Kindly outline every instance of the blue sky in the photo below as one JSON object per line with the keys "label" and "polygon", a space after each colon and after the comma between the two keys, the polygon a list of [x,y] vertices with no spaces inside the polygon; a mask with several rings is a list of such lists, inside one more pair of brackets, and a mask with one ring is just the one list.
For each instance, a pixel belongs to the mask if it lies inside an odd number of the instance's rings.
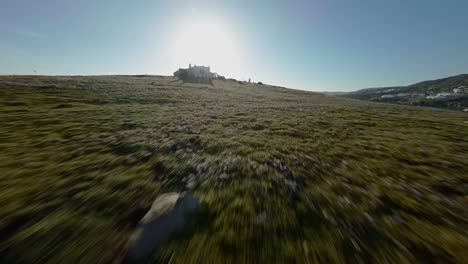
{"label": "blue sky", "polygon": [[[241,79],[246,79],[301,89],[323,91],[348,91],[368,87],[404,85],[424,80],[445,77],[468,72],[468,0],[376,0],[242,1],[219,1],[93,0],[0,0],[0,74],[33,74],[34,69],[40,74],[64,75],[73,74],[138,74],[142,73],[170,75],[178,67],[184,67],[196,57],[186,58],[179,50],[193,46],[199,39],[191,35],[183,37],[185,27],[200,20],[217,26],[218,33],[224,34],[227,42],[219,42],[216,36],[205,36],[214,46],[206,49],[215,49],[220,46],[217,54],[225,54],[226,58],[217,55],[198,64],[209,64],[221,74]],[[226,50],[224,43],[231,44],[230,48]],[[237,65],[228,65],[234,59]],[[190,50],[195,53],[200,49]]]}

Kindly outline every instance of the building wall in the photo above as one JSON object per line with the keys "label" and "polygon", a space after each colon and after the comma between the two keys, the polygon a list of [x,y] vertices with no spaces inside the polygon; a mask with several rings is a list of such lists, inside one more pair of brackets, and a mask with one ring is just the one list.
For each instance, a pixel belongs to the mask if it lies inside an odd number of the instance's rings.
{"label": "building wall", "polygon": [[210,72],[210,67],[200,66],[194,66],[188,69],[189,76],[190,75],[197,78],[210,78],[214,77],[214,74]]}

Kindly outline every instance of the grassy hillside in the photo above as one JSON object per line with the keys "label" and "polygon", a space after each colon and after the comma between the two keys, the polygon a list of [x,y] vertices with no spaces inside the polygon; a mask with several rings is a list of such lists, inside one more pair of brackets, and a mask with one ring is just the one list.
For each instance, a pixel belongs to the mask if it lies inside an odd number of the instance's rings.
{"label": "grassy hillside", "polygon": [[[338,95],[345,97],[363,100],[401,104],[423,106],[451,109],[454,110],[463,110],[468,107],[468,73],[436,80],[425,81],[407,86],[373,88],[369,88]],[[460,88],[458,94],[453,94],[453,89]],[[437,97],[438,94],[448,94],[446,93],[452,94],[449,96],[441,96]]]}
{"label": "grassy hillside", "polygon": [[428,90],[437,93],[450,91],[450,90],[459,86],[464,86],[468,87],[468,74],[463,74],[455,76],[434,80],[425,81],[408,86],[405,91],[424,92]]}
{"label": "grassy hillside", "polygon": [[5,263],[108,263],[121,261],[125,253],[126,241],[155,198],[161,193],[182,190],[184,177],[197,177],[201,180],[194,193],[206,206],[191,218],[189,226],[150,258],[155,261],[177,263],[330,263],[380,262],[385,263],[468,263],[468,116],[463,113],[365,102],[258,84],[243,84],[232,81],[215,81],[213,85],[184,84],[171,77],[143,76],[69,77],[5,77],[0,78],[0,262]]}

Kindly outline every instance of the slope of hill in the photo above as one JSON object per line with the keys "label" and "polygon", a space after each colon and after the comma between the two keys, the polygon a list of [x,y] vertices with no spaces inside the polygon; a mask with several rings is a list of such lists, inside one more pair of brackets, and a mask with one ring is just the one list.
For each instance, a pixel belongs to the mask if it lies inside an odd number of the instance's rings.
{"label": "slope of hill", "polygon": [[363,100],[367,100],[379,102],[387,102],[392,103],[414,105],[436,107],[457,110],[463,110],[468,107],[468,74],[463,74],[455,76],[436,80],[426,81],[407,86],[372,88],[364,89],[340,95],[340,96]]}
{"label": "slope of hill", "polygon": [[129,237],[158,194],[181,190],[187,177],[198,181],[194,193],[205,204],[204,209],[193,215],[187,228],[169,241],[150,257],[150,261],[178,263],[356,263],[361,262],[410,263],[431,261],[441,263],[466,263],[468,259],[467,211],[468,131],[467,116],[463,113],[359,101],[264,85],[244,84],[232,81],[215,81],[213,85],[185,84],[172,77],[148,76],[112,76],[76,77],[2,76],[0,82],[0,262],[110,263],[122,261]]}

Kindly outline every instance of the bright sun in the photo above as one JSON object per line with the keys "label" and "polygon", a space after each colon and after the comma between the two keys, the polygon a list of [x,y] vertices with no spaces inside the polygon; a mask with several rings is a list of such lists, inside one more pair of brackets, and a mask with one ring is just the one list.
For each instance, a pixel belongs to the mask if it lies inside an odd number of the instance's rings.
{"label": "bright sun", "polygon": [[174,43],[172,46],[172,64],[178,67],[187,67],[189,63],[198,65],[211,66],[211,70],[227,77],[244,77],[244,69],[241,67],[243,60],[239,45],[235,38],[233,32],[219,21],[204,19],[191,19],[180,25],[176,32]]}

